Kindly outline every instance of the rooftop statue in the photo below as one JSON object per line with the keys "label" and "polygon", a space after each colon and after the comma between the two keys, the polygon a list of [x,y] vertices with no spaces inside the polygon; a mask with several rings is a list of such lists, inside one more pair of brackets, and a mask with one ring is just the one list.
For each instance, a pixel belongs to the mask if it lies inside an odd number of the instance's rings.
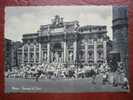
{"label": "rooftop statue", "polygon": [[51,27],[55,27],[53,28],[58,27],[64,26],[63,25],[63,18],[58,15],[57,14],[54,18],[53,20],[52,18],[52,23]]}

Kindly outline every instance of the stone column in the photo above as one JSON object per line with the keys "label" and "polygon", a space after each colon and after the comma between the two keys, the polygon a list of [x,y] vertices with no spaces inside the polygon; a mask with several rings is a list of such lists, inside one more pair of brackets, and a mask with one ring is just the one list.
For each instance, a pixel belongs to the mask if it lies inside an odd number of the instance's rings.
{"label": "stone column", "polygon": [[50,63],[51,56],[50,58],[51,55],[50,54],[50,39],[49,35],[50,37],[49,31],[50,33],[50,25],[48,25],[48,29],[47,34],[48,38],[47,49],[47,63]]}
{"label": "stone column", "polygon": [[74,60],[73,58],[74,64],[76,62],[77,58],[77,43],[76,39],[73,43],[73,47],[74,51],[73,54],[74,52]]}
{"label": "stone column", "polygon": [[88,41],[86,39],[85,44],[85,62],[87,65],[88,61]]}
{"label": "stone column", "polygon": [[34,43],[34,63],[36,63],[36,45]]}
{"label": "stone column", "polygon": [[30,62],[30,45],[28,43],[27,47],[28,45],[28,65]]}
{"label": "stone column", "polygon": [[104,61],[106,61],[107,53],[107,46],[106,41],[103,41],[103,51],[104,57]]}
{"label": "stone column", "polygon": [[67,40],[66,33],[67,35],[66,25],[64,23],[64,36],[63,49],[63,62],[66,63],[67,61],[67,49],[66,38]]}
{"label": "stone column", "polygon": [[59,55],[57,51],[57,61],[59,64]]}
{"label": "stone column", "polygon": [[47,63],[50,63],[50,43],[48,41],[47,46]]}
{"label": "stone column", "polygon": [[98,42],[94,41],[94,63],[97,63],[97,43]]}
{"label": "stone column", "polygon": [[53,52],[51,52],[51,62],[53,62]]}
{"label": "stone column", "polygon": [[22,47],[22,64],[24,64],[24,44]]}
{"label": "stone column", "polygon": [[64,52],[62,52],[61,55],[61,63],[65,62],[64,61],[63,57],[64,58],[63,56]]}
{"label": "stone column", "polygon": [[42,49],[41,52],[41,61],[44,62],[44,54]]}
{"label": "stone column", "polygon": [[42,58],[41,49],[41,43],[39,43],[39,62],[40,64],[42,59],[40,58]]}
{"label": "stone column", "polygon": [[67,50],[66,41],[62,42],[64,43],[63,46],[64,46],[63,51],[64,55],[63,59],[64,57],[64,63],[66,63],[67,59]]}

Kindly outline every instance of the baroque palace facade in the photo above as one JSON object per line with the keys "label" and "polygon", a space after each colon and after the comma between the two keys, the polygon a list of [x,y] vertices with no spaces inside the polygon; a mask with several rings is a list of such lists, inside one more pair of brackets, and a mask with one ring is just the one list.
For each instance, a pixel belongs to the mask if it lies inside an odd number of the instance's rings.
{"label": "baroque palace facade", "polygon": [[48,63],[57,62],[55,63],[74,64],[79,63],[82,64],[95,64],[99,63],[106,62],[108,55],[108,54],[111,49],[111,45],[109,37],[107,35],[107,31],[106,26],[96,25],[92,25],[80,26],[78,21],[64,22],[62,17],[61,17],[57,15],[52,19],[52,24],[42,25],[41,25],[39,30],[35,33],[25,34],[23,36],[23,45],[22,47],[18,49],[18,60],[19,64],[37,64]]}

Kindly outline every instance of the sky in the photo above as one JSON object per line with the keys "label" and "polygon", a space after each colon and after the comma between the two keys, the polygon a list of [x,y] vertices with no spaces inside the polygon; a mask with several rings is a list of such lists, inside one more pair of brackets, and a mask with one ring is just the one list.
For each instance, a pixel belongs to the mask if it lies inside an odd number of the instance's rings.
{"label": "sky", "polygon": [[34,33],[38,31],[40,27],[40,25],[51,24],[51,19],[54,18],[55,15],[58,15],[64,18],[64,21],[71,21],[78,20],[80,25],[80,26],[87,25],[107,25],[107,34],[112,40],[112,6],[76,6],[72,5],[74,6],[31,6],[25,7],[27,6],[15,7],[6,7],[5,10],[5,30],[4,34],[5,38],[12,39],[10,40],[17,41],[22,41],[22,35],[25,34],[30,33]]}

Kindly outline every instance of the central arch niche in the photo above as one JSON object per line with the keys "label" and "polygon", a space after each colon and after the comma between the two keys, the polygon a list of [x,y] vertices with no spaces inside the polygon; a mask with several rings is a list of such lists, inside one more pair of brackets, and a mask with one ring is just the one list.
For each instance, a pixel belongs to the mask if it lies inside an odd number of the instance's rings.
{"label": "central arch niche", "polygon": [[62,47],[61,43],[57,42],[58,43],[54,43],[53,48],[53,50],[58,50],[62,49]]}
{"label": "central arch niche", "polygon": [[53,62],[62,62],[63,60],[63,48],[61,42],[54,42],[56,43],[52,43],[52,49],[51,51],[52,55],[52,59],[51,57],[52,61]]}

